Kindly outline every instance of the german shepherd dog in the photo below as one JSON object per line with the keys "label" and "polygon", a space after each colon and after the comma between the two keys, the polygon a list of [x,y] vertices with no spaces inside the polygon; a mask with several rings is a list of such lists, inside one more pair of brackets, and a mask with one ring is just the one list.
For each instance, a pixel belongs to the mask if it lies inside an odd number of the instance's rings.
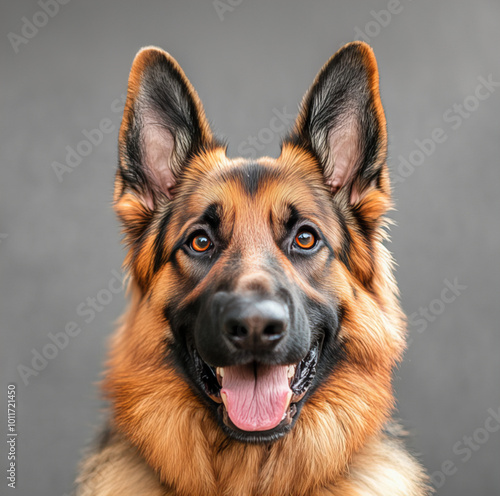
{"label": "german shepherd dog", "polygon": [[110,420],[97,446],[83,462],[77,482],[77,495],[114,496],[313,496],[422,496],[429,493],[427,478],[419,463],[405,450],[391,416],[394,404],[391,375],[405,348],[405,319],[399,304],[390,255],[385,246],[391,197],[388,171],[386,122],[379,94],[378,69],[370,46],[356,41],[341,48],[320,71],[304,98],[294,127],[283,140],[279,158],[233,159],[226,157],[226,146],[213,136],[197,94],[174,58],[159,48],[142,48],[133,62],[119,138],[119,164],[115,181],[114,207],[125,231],[130,304],[113,339],[102,388],[111,405]]}

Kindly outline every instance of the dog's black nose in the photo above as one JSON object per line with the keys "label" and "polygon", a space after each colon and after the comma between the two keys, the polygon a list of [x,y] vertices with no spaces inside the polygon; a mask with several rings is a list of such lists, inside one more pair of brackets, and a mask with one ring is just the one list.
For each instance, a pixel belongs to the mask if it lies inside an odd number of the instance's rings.
{"label": "dog's black nose", "polygon": [[250,351],[268,351],[274,348],[286,333],[288,325],[288,313],[286,307],[281,303],[268,299],[256,300],[241,297],[235,299],[227,304],[222,312],[221,321],[223,331],[227,339],[238,348]]}

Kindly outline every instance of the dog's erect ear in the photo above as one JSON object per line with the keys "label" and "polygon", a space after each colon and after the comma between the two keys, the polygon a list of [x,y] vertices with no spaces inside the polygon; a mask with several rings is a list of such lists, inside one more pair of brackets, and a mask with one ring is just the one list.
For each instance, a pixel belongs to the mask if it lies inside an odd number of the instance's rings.
{"label": "dog's erect ear", "polygon": [[387,194],[389,187],[386,170],[381,182],[381,174],[386,165],[387,142],[386,123],[379,93],[378,73],[376,60],[372,50],[366,43],[354,42],[344,46],[324,65],[303,100],[298,118],[292,135],[287,141],[308,147],[319,159],[324,175],[326,184],[330,187],[333,194],[343,191],[351,204],[357,203],[374,187],[383,188]]}
{"label": "dog's erect ear", "polygon": [[197,94],[174,58],[162,50],[154,47],[148,47],[139,51],[133,62],[129,78],[127,98],[119,136],[119,165],[115,188],[115,203],[125,194],[133,193],[140,202],[143,209],[153,211],[160,201],[171,200],[175,193],[175,187],[186,161],[201,148],[210,146],[213,139],[201,104]]}

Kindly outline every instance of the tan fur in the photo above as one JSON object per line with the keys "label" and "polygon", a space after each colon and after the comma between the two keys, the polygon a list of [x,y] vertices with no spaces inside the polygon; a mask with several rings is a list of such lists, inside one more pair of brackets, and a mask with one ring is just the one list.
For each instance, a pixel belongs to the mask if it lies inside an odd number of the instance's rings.
{"label": "tan fur", "polygon": [[[144,236],[139,245],[129,250],[125,263],[131,271],[129,308],[113,338],[103,389],[111,404],[112,441],[83,462],[78,496],[142,495],[217,496],[421,496],[428,494],[426,477],[420,466],[394,437],[384,432],[394,405],[391,381],[392,371],[404,351],[405,319],[399,305],[397,288],[392,272],[392,258],[382,243],[387,239],[385,214],[391,207],[388,167],[384,164],[378,188],[365,190],[355,200],[358,213],[374,231],[369,244],[352,220],[348,225],[351,242],[349,269],[336,258],[331,264],[327,279],[321,276],[326,260],[319,255],[310,267],[314,288],[275,244],[273,229],[279,229],[280,222],[269,223],[268,218],[282,220],[287,201],[303,206],[332,243],[334,250],[339,250],[340,226],[324,207],[323,199],[331,193],[310,152],[286,142],[278,159],[262,158],[257,162],[277,171],[278,179],[267,182],[251,200],[237,181],[221,181],[226,172],[245,163],[243,159],[230,160],[221,147],[208,147],[193,158],[176,195],[183,208],[172,213],[165,242],[165,260],[170,256],[175,240],[206,207],[218,199],[223,206],[222,230],[231,227],[232,241],[201,282],[192,288],[189,283],[197,271],[186,255],[176,251],[177,272],[166,262],[156,274],[152,269],[154,237]],[[336,300],[345,312],[339,335],[348,356],[306,402],[292,431],[272,444],[245,444],[228,439],[202,402],[166,358],[173,335],[162,313],[166,304],[184,305],[198,297],[207,283],[224,270],[224,262],[234,250],[242,254],[242,271],[235,283],[241,287],[270,284],[262,274],[262,252],[272,253],[290,281],[310,298],[320,302]],[[166,202],[156,211],[147,208],[135,193],[126,190],[117,175],[115,209],[128,231],[128,244],[135,225],[147,223],[153,232],[160,221],[159,210],[170,207]],[[140,52],[132,69],[121,140],[129,123],[129,110],[139,91],[141,72],[150,59],[158,53]],[[372,50],[363,45],[364,62],[370,69],[370,85],[378,118],[386,124],[378,93],[378,74]],[[335,197],[335,206],[349,218],[351,199],[341,189]],[[199,114],[206,140],[212,139],[200,104]],[[304,116],[300,113],[296,127],[303,125]],[[197,96],[189,84],[193,99],[199,103]],[[385,130],[380,138],[385,146]]]}
{"label": "tan fur", "polygon": [[92,496],[96,495],[103,496],[131,495],[138,496],[165,496],[171,494],[175,494],[159,483],[157,476],[138,454],[136,449],[122,437],[115,434],[110,444],[97,455],[89,457],[81,467],[81,472],[77,480],[78,488],[75,496]]}
{"label": "tan fur", "polygon": [[[186,493],[184,494],[244,495],[250,496],[264,494],[286,495],[291,494],[305,494],[314,496],[420,496],[427,493],[426,477],[421,468],[399,443],[380,434],[368,440],[363,447],[352,458],[348,469],[333,482],[322,485],[315,485],[306,493],[286,492],[287,485],[275,488],[276,493],[260,492],[262,485],[257,484],[245,473],[252,465],[260,467],[260,471],[273,475],[276,465],[272,465],[271,456],[267,454],[243,453],[244,458],[238,457],[233,460],[235,466],[226,468],[226,480],[222,480],[222,472],[220,460],[216,457],[213,462],[213,470],[219,472],[220,483],[214,493]],[[87,459],[81,470],[78,482],[80,486],[75,496],[174,496],[180,493],[162,483],[153,469],[146,464],[134,448],[121,435],[115,435],[111,444],[101,452]]]}

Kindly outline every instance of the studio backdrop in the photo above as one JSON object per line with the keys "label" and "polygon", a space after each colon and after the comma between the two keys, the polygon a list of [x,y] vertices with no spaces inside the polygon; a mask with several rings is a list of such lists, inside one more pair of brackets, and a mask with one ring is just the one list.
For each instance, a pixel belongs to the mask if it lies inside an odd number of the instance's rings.
{"label": "studio backdrop", "polygon": [[[388,246],[396,258],[402,304],[409,320],[409,348],[394,378],[397,401],[396,415],[410,434],[408,442],[432,476],[432,483],[440,496],[493,496],[500,493],[500,300],[500,122],[500,3],[496,0],[266,1],[262,0],[172,1],[25,0],[1,4],[0,262],[1,392],[2,471],[1,494],[56,496],[70,493],[81,453],[101,423],[105,406],[98,389],[109,336],[125,304],[119,227],[111,207],[114,174],[117,161],[117,138],[130,66],[136,53],[142,46],[157,45],[174,55],[199,93],[214,131],[229,142],[229,156],[279,155],[280,139],[293,123],[304,92],[323,63],[344,44],[357,38],[372,45],[379,64],[381,94],[388,121],[390,169],[396,208],[390,216],[395,221]],[[16,386],[17,490],[7,488],[7,394],[10,383]]]}

